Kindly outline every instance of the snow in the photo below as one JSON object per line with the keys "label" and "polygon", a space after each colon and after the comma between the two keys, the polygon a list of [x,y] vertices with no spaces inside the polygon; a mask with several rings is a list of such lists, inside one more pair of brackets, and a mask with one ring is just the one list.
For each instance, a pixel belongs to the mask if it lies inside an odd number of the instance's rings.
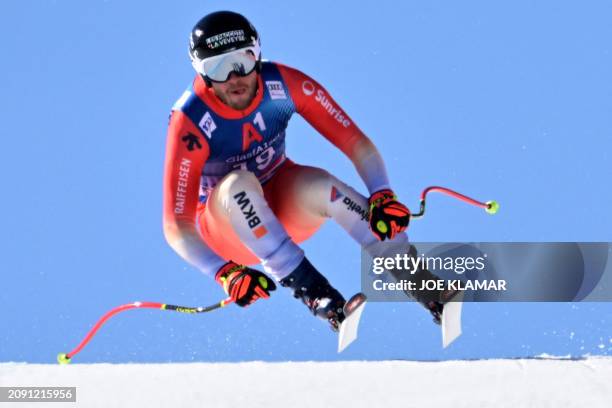
{"label": "snow", "polygon": [[[610,407],[612,399],[612,357],[591,357],[577,360],[543,357],[533,359],[426,362],[405,361],[293,362],[274,363],[262,362],[227,363],[137,364],[72,364],[64,366],[17,363],[0,363],[0,386],[77,386],[77,403],[53,403],[54,407],[222,407],[248,406],[253,407],[408,407],[443,406],[435,404],[450,404],[454,407],[589,407]],[[24,407],[29,405],[20,403],[14,406]]]}

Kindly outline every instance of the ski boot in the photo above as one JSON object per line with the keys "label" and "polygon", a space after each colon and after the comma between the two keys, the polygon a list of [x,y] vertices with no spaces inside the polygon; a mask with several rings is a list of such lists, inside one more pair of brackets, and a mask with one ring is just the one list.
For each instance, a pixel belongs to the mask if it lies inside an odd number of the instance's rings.
{"label": "ski boot", "polygon": [[289,288],[293,290],[293,296],[301,300],[315,316],[328,321],[332,330],[337,332],[345,316],[343,308],[346,302],[342,295],[334,288],[330,285],[327,279],[319,272],[314,267],[305,257],[294,271],[280,281],[281,286]]}
{"label": "ski boot", "polygon": [[457,290],[453,290],[449,289],[441,292],[440,295],[440,300],[437,301],[431,300],[425,303],[422,303],[425,308],[429,310],[433,317],[433,321],[438,325],[441,325],[442,318],[442,314],[444,309],[444,305],[450,301],[461,291]]}
{"label": "ski boot", "polygon": [[[440,325],[445,304],[452,300],[460,291],[452,289],[446,289],[422,290],[416,289],[414,290],[406,290],[405,293],[411,298],[415,300],[428,310],[431,314],[435,323]],[[423,281],[438,280],[442,279],[426,269],[419,267],[414,273],[404,270],[394,270],[390,271],[391,275],[399,281],[403,280],[415,282],[415,287],[420,288]],[[415,247],[411,245],[408,252],[409,257],[417,257],[417,251]]]}

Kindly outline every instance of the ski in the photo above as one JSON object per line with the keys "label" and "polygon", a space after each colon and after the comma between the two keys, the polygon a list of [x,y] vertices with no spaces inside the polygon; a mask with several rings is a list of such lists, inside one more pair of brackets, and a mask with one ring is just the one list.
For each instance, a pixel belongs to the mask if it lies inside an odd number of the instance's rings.
{"label": "ski", "polygon": [[345,320],[341,324],[339,329],[338,346],[338,353],[340,353],[348,347],[357,337],[359,322],[367,300],[365,294],[361,293],[357,293],[348,300],[344,307]]}
{"label": "ski", "polygon": [[445,303],[441,318],[441,324],[443,348],[446,348],[460,336],[462,332],[461,321],[461,316],[464,292],[460,290],[449,302]]}

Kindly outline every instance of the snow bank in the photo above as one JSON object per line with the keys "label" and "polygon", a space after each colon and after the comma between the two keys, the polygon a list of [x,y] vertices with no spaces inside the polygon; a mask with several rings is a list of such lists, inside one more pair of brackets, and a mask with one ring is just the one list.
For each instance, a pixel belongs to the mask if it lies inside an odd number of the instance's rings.
{"label": "snow bank", "polygon": [[[589,407],[612,407],[612,358],[590,358],[582,360],[539,359],[517,360],[488,360],[433,362],[390,361],[374,362],[297,362],[275,363],[256,362],[240,363],[138,364],[71,364],[66,366],[7,363],[0,364],[0,386],[77,386],[77,403],[52,403],[53,407],[202,407],[379,407],[453,407]],[[46,403],[31,403],[43,407]],[[31,406],[20,403],[17,407]]]}

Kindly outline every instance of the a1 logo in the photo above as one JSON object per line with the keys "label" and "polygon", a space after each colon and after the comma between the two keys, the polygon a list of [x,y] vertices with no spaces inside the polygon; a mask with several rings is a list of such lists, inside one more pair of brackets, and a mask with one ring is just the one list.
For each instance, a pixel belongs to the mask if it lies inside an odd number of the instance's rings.
{"label": "a1 logo", "polygon": [[[266,126],[261,112],[257,112],[253,120],[253,123],[245,122],[243,126],[242,151],[245,152],[249,149],[252,143],[261,143],[264,139],[260,132],[266,131]],[[255,157],[255,162],[256,160],[258,170],[264,170],[271,162],[275,155],[275,151],[273,147],[269,146]],[[235,168],[247,169],[247,161],[236,164]]]}
{"label": "a1 logo", "polygon": [[[251,144],[255,142],[262,142],[264,138],[261,134],[255,127],[252,123],[247,122],[243,124],[242,130],[243,134],[242,143],[242,150],[243,152],[247,151]],[[254,124],[257,125],[262,132],[266,130],[266,127],[261,112],[257,112],[253,121]]]}

